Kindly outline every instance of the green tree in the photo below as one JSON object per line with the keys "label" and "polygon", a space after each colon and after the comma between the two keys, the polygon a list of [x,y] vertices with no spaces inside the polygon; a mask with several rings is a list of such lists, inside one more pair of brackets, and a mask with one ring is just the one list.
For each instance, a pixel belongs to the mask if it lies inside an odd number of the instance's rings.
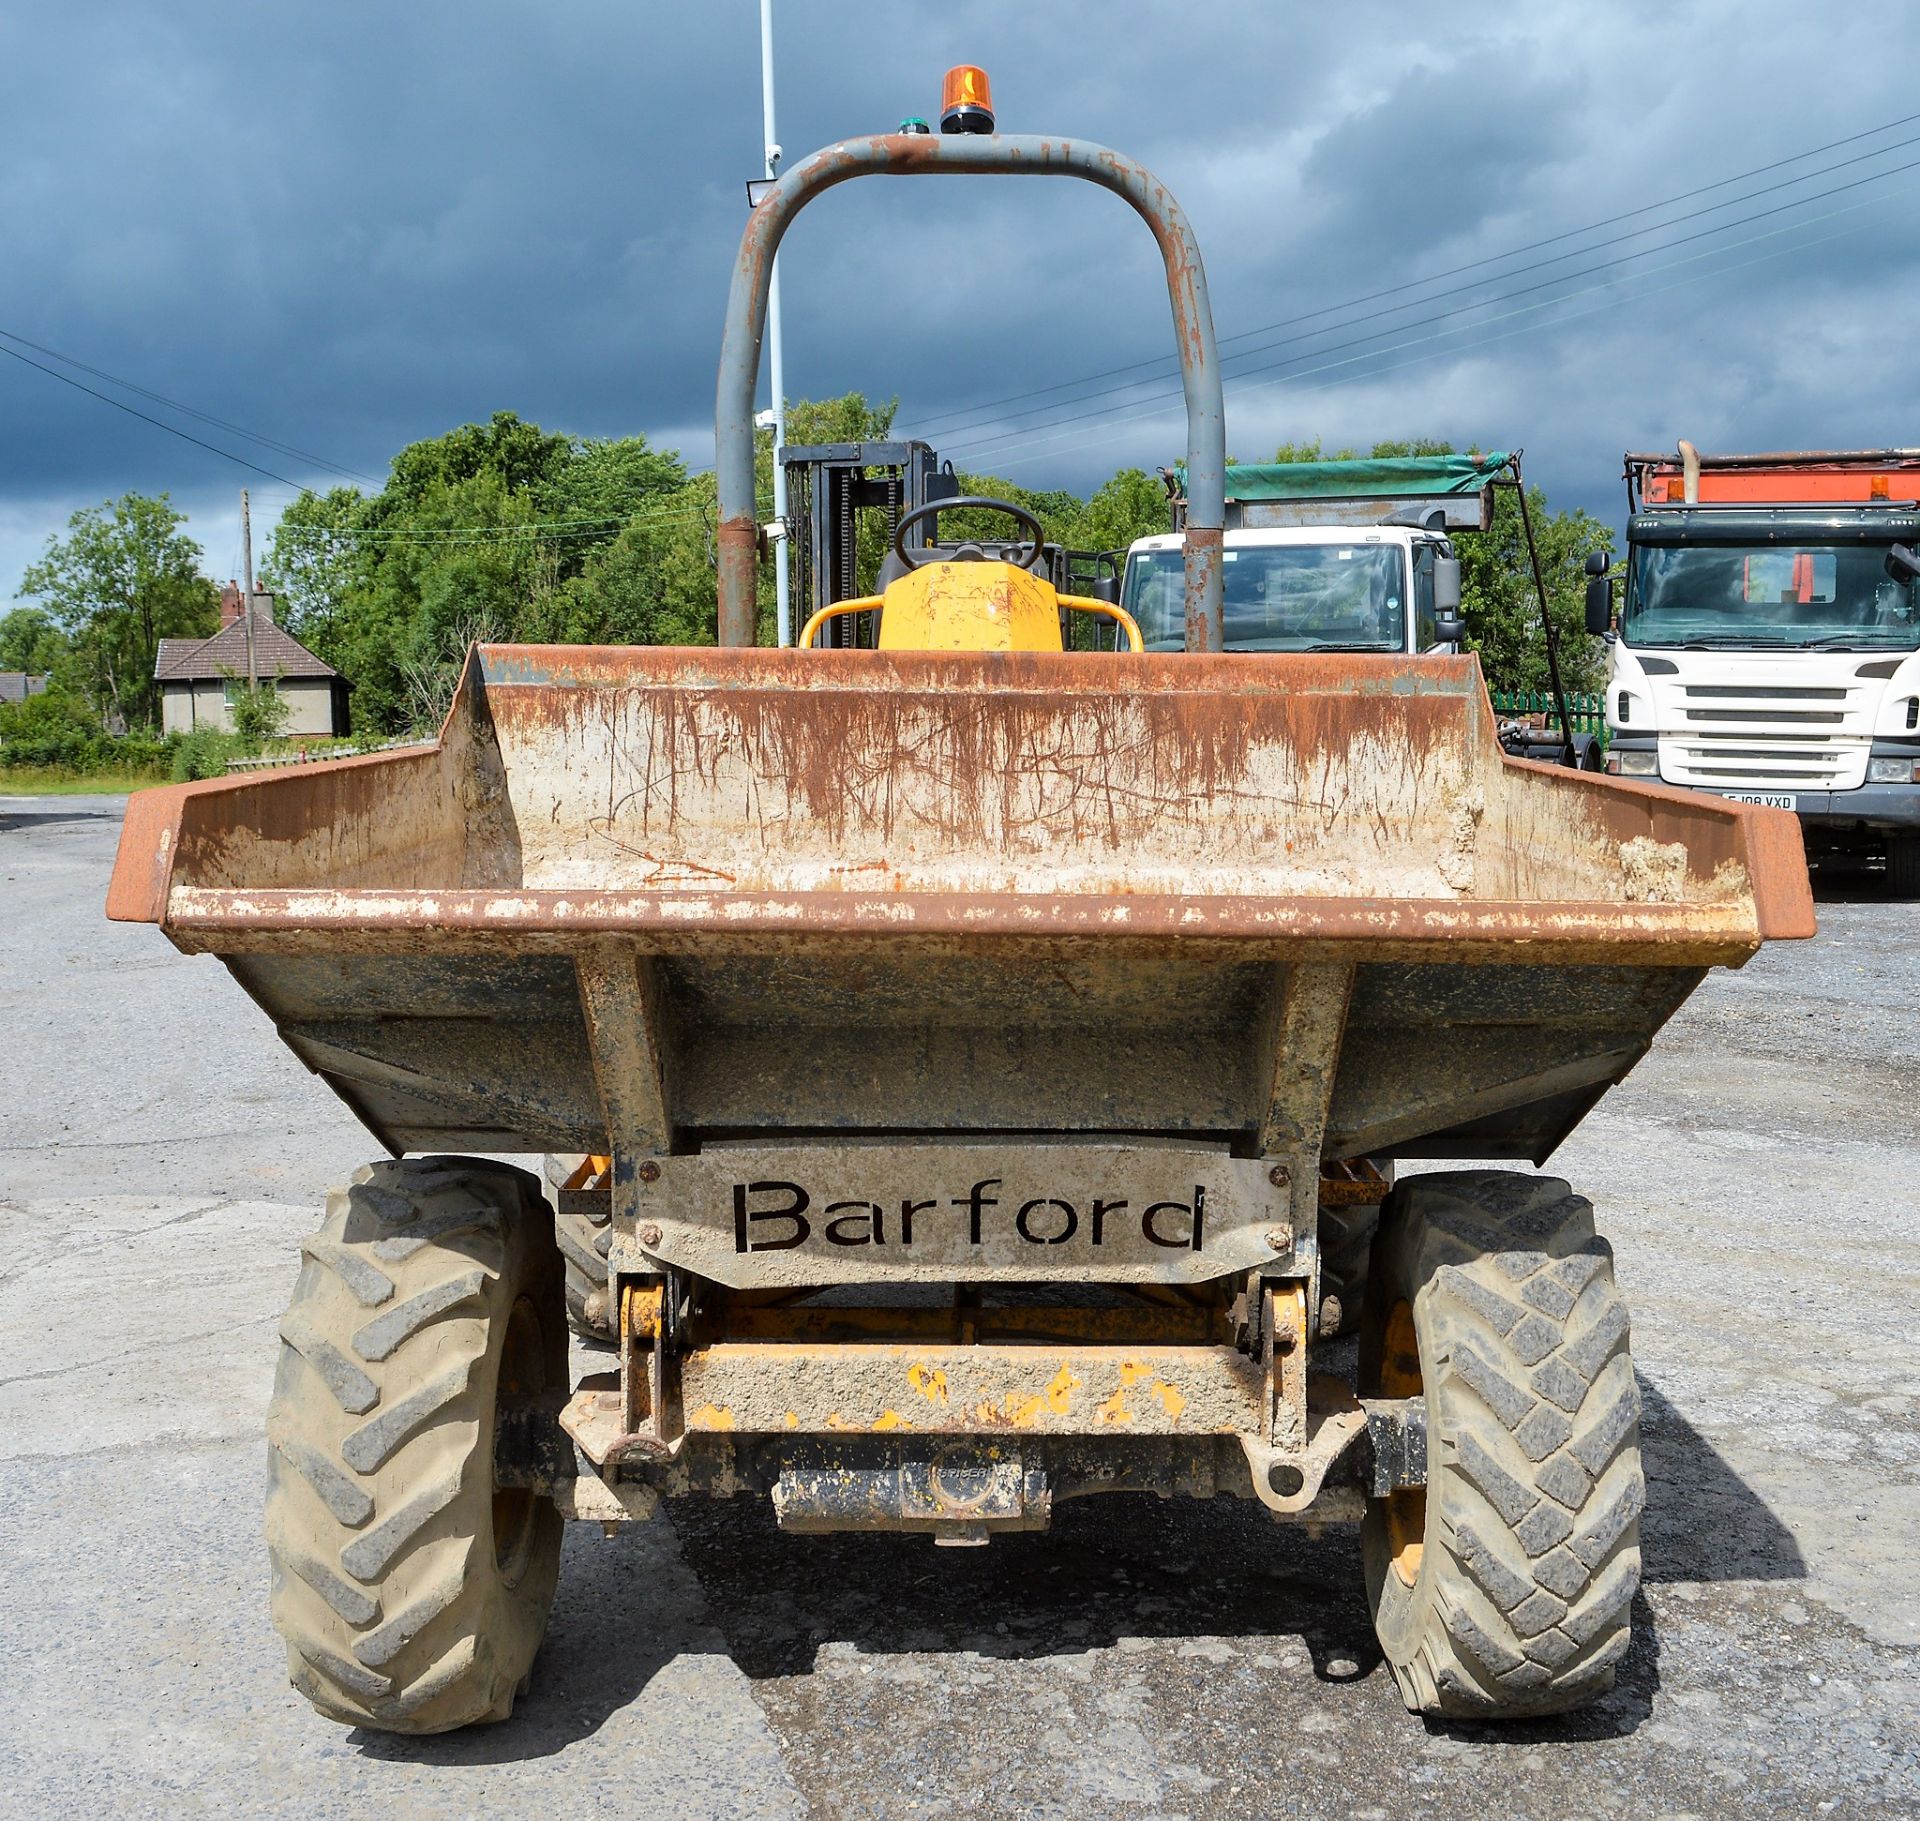
{"label": "green tree", "polygon": [[[1492,528],[1485,533],[1460,535],[1454,542],[1462,564],[1463,613],[1468,625],[1468,648],[1478,652],[1490,687],[1503,690],[1539,690],[1548,687],[1549,671],[1538,598],[1524,536],[1516,489],[1504,485],[1496,492]],[[1559,649],[1563,684],[1572,693],[1600,688],[1605,671],[1605,646],[1586,632],[1584,622],[1585,556],[1612,548],[1612,529],[1580,510],[1552,511],[1541,488],[1528,486],[1527,500]]]}
{"label": "green tree", "polygon": [[[1455,454],[1456,450],[1452,443],[1430,438],[1388,439],[1374,443],[1364,459],[1385,459]],[[1335,451],[1325,450],[1320,439],[1316,438],[1310,442],[1282,443],[1271,460],[1277,464],[1363,459],[1355,448],[1348,446]]]}
{"label": "green tree", "polygon": [[509,493],[531,493],[547,482],[573,446],[572,439],[524,421],[513,411],[499,411],[484,425],[469,423],[439,436],[407,445],[392,459],[387,486],[378,498],[391,507],[422,501],[466,481],[488,476]]}
{"label": "green tree", "polygon": [[1122,469],[1112,476],[1073,514],[1063,528],[1063,541],[1071,548],[1097,551],[1125,550],[1137,538],[1169,532],[1171,525],[1170,499],[1163,481],[1138,469]]}
{"label": "green tree", "polygon": [[659,496],[675,493],[687,484],[687,471],[677,452],[652,449],[644,437],[593,439],[572,442],[550,467],[545,478],[532,489],[541,519],[579,524],[584,532],[602,528],[609,539],[626,519]]}
{"label": "green tree", "polygon": [[533,636],[565,642],[692,645],[713,644],[717,625],[717,568],[714,533],[717,515],[712,475],[701,475],[655,505],[632,515],[612,542],[594,549],[581,576],[569,582],[551,604],[553,610],[533,631]]}
{"label": "green tree", "polygon": [[267,741],[276,738],[282,733],[291,714],[291,705],[284,700],[280,692],[281,676],[250,683],[229,671],[231,717],[235,736],[242,752],[249,756],[257,756]]}
{"label": "green tree", "polygon": [[[834,442],[887,440],[891,435],[898,400],[872,401],[862,392],[854,391],[828,399],[791,401],[787,406],[786,441],[791,448]],[[870,513],[858,517],[856,532],[856,587],[863,593],[875,588],[887,541],[881,517]],[[775,642],[775,563],[770,551],[759,567],[757,638],[762,645]],[[771,431],[756,432],[756,489],[760,512],[771,517],[773,448]],[[694,555],[698,547],[711,547],[717,516],[684,532],[683,562]],[[796,637],[804,622],[806,605],[796,598],[794,604]],[[717,605],[717,557],[714,561],[713,586]],[[710,502],[714,498],[710,485],[703,497]]]}
{"label": "green tree", "polygon": [[[652,449],[644,438],[580,439],[552,432],[504,412],[409,445],[394,457],[386,487],[368,496],[347,488],[301,495],[280,519],[263,570],[284,601],[287,626],[352,681],[355,730],[375,734],[435,726],[445,711],[472,641],[609,637],[634,617],[631,580],[636,544],[652,552],[652,538],[628,539],[625,596],[611,603],[596,599],[609,550],[638,522],[699,517],[681,504],[690,482],[678,454]],[[669,575],[687,567],[670,552],[661,559]]]}
{"label": "green tree", "polygon": [[1274,464],[1314,463],[1329,460],[1347,460],[1356,458],[1358,452],[1350,447],[1331,452],[1325,450],[1321,440],[1317,437],[1310,441],[1287,442],[1280,445],[1271,459]]}
{"label": "green tree", "polygon": [[1455,445],[1447,441],[1425,438],[1379,441],[1371,446],[1369,456],[1373,459],[1388,459],[1408,457],[1443,456],[1457,453]]}
{"label": "green tree", "polygon": [[[827,399],[790,401],[787,411],[786,440],[790,446],[801,447],[830,442],[884,440],[891,436],[898,405],[898,397],[881,402],[869,400],[863,392],[853,391]],[[770,459],[771,432],[761,432],[762,444]],[[763,477],[770,485],[770,468]]]}
{"label": "green tree", "polygon": [[[962,473],[957,476],[962,494],[1003,500],[1024,507],[1039,520],[1049,542],[1068,544],[1071,531],[1086,503],[1066,490],[1028,488],[992,474]],[[943,512],[938,522],[940,540],[945,544],[970,538],[1002,543],[1019,535],[1015,523],[1004,514],[976,509]]]}
{"label": "green tree", "polygon": [[19,593],[44,602],[46,612],[72,644],[69,672],[104,721],[125,728],[158,726],[158,692],[153,669],[161,637],[205,637],[218,625],[214,586],[199,573],[202,552],[181,530],[186,522],[164,493],[156,498],[129,493],[119,499],[73,513],[65,538],[49,537],[43,558],[28,569]]}
{"label": "green tree", "polygon": [[39,608],[17,607],[0,618],[0,670],[14,670],[37,674],[48,674],[68,652],[71,642],[47,612]]}
{"label": "green tree", "polygon": [[367,548],[355,535],[366,515],[367,497],[354,487],[337,487],[325,493],[303,492],[283,511],[268,544],[261,570],[261,585],[275,595],[282,624],[320,657],[340,668],[339,635],[343,613],[356,588],[364,586],[368,575]]}

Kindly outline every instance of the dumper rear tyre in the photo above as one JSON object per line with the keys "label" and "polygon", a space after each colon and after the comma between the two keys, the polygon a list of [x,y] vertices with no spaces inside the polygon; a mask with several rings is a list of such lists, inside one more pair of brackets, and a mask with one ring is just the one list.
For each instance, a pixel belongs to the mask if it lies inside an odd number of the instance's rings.
{"label": "dumper rear tyre", "polygon": [[1384,1205],[1359,1356],[1363,1396],[1425,1395],[1429,1484],[1370,1501],[1363,1533],[1368,1590],[1380,1643],[1409,1709],[1434,1716],[1493,1718],[1554,1714],[1607,1691],[1630,1641],[1630,1608],[1640,1580],[1638,1524],[1645,1498],[1627,1314],[1614,1282],[1610,1248],[1594,1232],[1590,1204],[1558,1180],[1502,1171],[1420,1175],[1397,1184]]}
{"label": "dumper rear tyre", "polygon": [[582,1154],[547,1154],[543,1163],[548,1202],[552,1205],[555,1236],[564,1262],[567,1325],[584,1341],[610,1344],[614,1338],[608,1293],[608,1258],[612,1235],[610,1195],[595,1194],[592,1213],[570,1212],[566,1187],[587,1160]]}
{"label": "dumper rear tyre", "polygon": [[282,1348],[270,1413],[267,1517],[274,1623],[287,1644],[291,1681],[322,1715],[352,1725],[399,1733],[431,1733],[508,1717],[543,1637],[556,1585],[563,1520],[549,1499],[529,1490],[496,1488],[492,1463],[499,1398],[565,1390],[567,1358],[561,1263],[537,1178],[509,1166],[458,1157],[374,1164],[329,1196],[325,1222],[305,1246],[294,1297],[280,1329]]}

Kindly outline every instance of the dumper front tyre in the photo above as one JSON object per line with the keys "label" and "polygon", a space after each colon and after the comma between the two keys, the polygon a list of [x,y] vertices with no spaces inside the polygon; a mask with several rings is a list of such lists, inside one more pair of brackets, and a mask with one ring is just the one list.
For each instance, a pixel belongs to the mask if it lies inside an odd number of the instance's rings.
{"label": "dumper front tyre", "polygon": [[1627,1315],[1614,1281],[1610,1248],[1594,1232],[1590,1204],[1558,1180],[1502,1171],[1421,1175],[1398,1183],[1383,1207],[1359,1357],[1363,1396],[1425,1396],[1429,1483],[1370,1501],[1363,1530],[1367,1584],[1379,1641],[1410,1710],[1458,1718],[1522,1717],[1566,1711],[1607,1690],[1630,1640],[1630,1607],[1640,1580],[1638,1523],[1645,1496]]}
{"label": "dumper front tyre", "polygon": [[328,1197],[326,1220],[304,1247],[299,1280],[281,1329],[282,1349],[269,1416],[269,1483],[266,1513],[274,1623],[287,1644],[291,1681],[321,1714],[347,1724],[392,1732],[431,1733],[508,1717],[546,1629],[557,1578],[563,1520],[548,1498],[495,1484],[494,1445],[499,1399],[563,1391],[568,1378],[561,1263],[537,1178],[509,1166],[456,1157],[373,1164]]}

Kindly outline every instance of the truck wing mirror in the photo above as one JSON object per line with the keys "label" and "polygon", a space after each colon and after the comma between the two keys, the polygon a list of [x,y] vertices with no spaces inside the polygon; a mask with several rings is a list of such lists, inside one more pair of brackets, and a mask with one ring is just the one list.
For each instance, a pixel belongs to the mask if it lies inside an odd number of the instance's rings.
{"label": "truck wing mirror", "polygon": [[1584,561],[1584,573],[1590,577],[1606,575],[1609,571],[1611,559],[1607,551],[1592,551],[1587,554]]}
{"label": "truck wing mirror", "polygon": [[1612,609],[1611,580],[1604,572],[1590,575],[1586,586],[1585,601],[1585,624],[1588,634],[1603,637],[1612,630]]}
{"label": "truck wing mirror", "polygon": [[1892,580],[1903,585],[1910,585],[1920,578],[1920,557],[1912,548],[1895,543],[1888,551],[1884,563],[1885,572]]}
{"label": "truck wing mirror", "polygon": [[1436,638],[1441,642],[1456,644],[1465,636],[1465,625],[1461,614],[1462,592],[1462,568],[1458,557],[1443,555],[1435,557],[1433,567],[1433,584]]}

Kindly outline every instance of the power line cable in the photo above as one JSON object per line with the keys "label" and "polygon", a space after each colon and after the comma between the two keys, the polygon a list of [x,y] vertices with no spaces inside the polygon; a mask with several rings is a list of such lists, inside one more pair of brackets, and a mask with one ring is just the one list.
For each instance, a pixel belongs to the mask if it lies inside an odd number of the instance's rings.
{"label": "power line cable", "polygon": [[[1642,250],[1570,272],[1558,274],[1554,278],[1508,292],[1504,292],[1427,317],[1397,324],[1389,328],[1341,342],[1329,343],[1300,355],[1285,357],[1280,361],[1253,367],[1243,367],[1225,378],[1244,378],[1249,374],[1270,371],[1279,366],[1329,353],[1363,345],[1409,328],[1422,327],[1517,297],[1527,295],[1601,271],[1628,264],[1674,247],[1688,244],[1763,219],[1873,183],[1920,167],[1920,161],[1913,161],[1806,197],[1702,230]],[[1142,402],[1135,400],[1063,417],[1056,417],[1045,423],[1028,427],[1028,431],[1011,433],[1015,436],[1049,429],[1066,424],[1109,415],[1128,409],[1130,404]],[[985,444],[1008,442],[1009,432],[997,430],[984,437],[948,446],[954,450],[978,449]],[[1807,225],[1831,217],[1822,215],[1811,218],[1810,222],[1796,225]],[[1729,243],[1733,246],[1750,244],[1750,240]],[[1170,391],[1163,387],[1159,396],[1171,396]],[[1287,345],[1281,342],[1271,346]]]}
{"label": "power line cable", "polygon": [[[1486,323],[1472,324],[1419,337],[1383,348],[1264,379],[1249,379],[1239,388],[1242,392],[1296,384],[1301,380],[1344,367],[1352,366],[1403,349],[1464,336],[1475,336],[1480,342],[1504,339],[1516,331],[1505,331],[1489,337],[1480,333],[1492,323],[1523,315],[1536,315],[1580,296],[1617,289],[1622,280],[1609,280],[1562,296],[1522,306]],[[1661,271],[1668,271],[1750,245],[1809,227],[1870,206],[1870,201],[1863,201],[1829,212],[1808,222],[1798,222],[1751,237],[1730,247],[1714,248],[1700,254],[1690,255],[1624,281],[1629,283]],[[1635,300],[1644,295],[1657,295],[1682,283],[1688,283],[1731,271],[1832,239],[1858,230],[1850,227],[1828,236],[1820,236],[1798,245],[1775,249],[1751,259],[1697,273],[1671,284],[1633,293]],[[1119,421],[1137,421],[1171,414],[1178,407],[1170,401],[1139,406]],[[1093,431],[1063,431],[1053,435],[1038,437],[1031,445],[1032,450],[1063,441],[1084,441]],[[1546,327],[1558,322],[1571,321],[1618,305],[1611,303],[1591,310],[1571,312],[1550,322],[1542,321],[1528,327]],[[991,450],[978,459],[994,461],[996,467],[1018,466],[1035,457],[1030,453],[1011,461],[1003,460],[1001,454]],[[1346,380],[1370,378],[1409,363],[1396,363],[1387,367],[1373,367],[1364,372],[1345,375],[1342,381],[1330,381],[1326,384],[1342,383]],[[1437,358],[1448,352],[1463,352],[1463,350],[1439,350],[1435,355],[1420,358]],[[1021,447],[1017,441],[1004,445],[1009,452]],[[1325,387],[1303,387],[1302,390],[1319,390]]]}
{"label": "power line cable", "polygon": [[346,478],[377,487],[383,484],[373,477],[343,467],[313,453],[260,434],[203,411],[59,351],[1,326],[0,337],[45,355],[57,361],[196,420],[237,435],[250,441]]}
{"label": "power line cable", "polygon": [[35,360],[13,348],[0,343],[0,352],[106,403],[115,408],[218,456],[298,491],[304,490],[287,477],[193,435]]}
{"label": "power line cable", "polygon": [[[1611,269],[1748,224],[1920,168],[1920,159],[1824,191],[1647,248],[1539,282],[1344,341],[1335,342],[1272,362],[1240,369],[1223,377],[1237,380],[1357,347],[1409,329],[1428,326]],[[976,460],[989,458],[996,449],[1015,447],[1031,435],[1053,440],[1048,434],[1072,424],[1131,413],[1134,407],[1152,401],[1132,400],[1060,417],[1016,431],[999,431],[948,446],[948,454],[972,451]],[[1845,208],[1784,225],[1761,235],[1707,249],[1683,262],[1711,257],[1777,234],[1812,225],[1855,208],[1871,206],[1871,198]],[[1532,307],[1541,308],[1599,287],[1584,287]],[[1162,388],[1156,399],[1176,397],[1178,388]],[[1668,266],[1650,268],[1654,271],[1672,269]]]}
{"label": "power line cable", "polygon": [[[1517,291],[1502,292],[1479,303],[1457,306],[1462,311],[1542,289],[1659,252],[1728,231],[1734,228],[1821,200],[1914,168],[1912,163],[1869,174],[1849,184],[1810,194],[1753,214],[1718,223],[1713,226],[1598,264],[1559,274]],[[1472,291],[1492,280],[1477,280],[1470,284],[1432,293],[1427,297],[1349,318],[1342,322],[1241,350],[1236,354],[1226,357],[1221,363],[1224,373],[1230,362],[1243,361],[1253,355],[1311,341],[1321,336],[1387,317],[1397,316],[1408,310],[1449,297]],[[1610,246],[1689,221],[1788,186],[1778,185],[1754,192],[1708,210],[1695,211],[1629,234],[1610,238],[1545,261],[1533,262],[1499,275],[1500,283]],[[1128,382],[1121,386],[1101,389],[1072,400],[1061,401],[1063,405],[1085,403],[1097,398],[1116,395],[1158,384],[1164,388],[1165,375]],[[1399,332],[1404,329],[1438,321],[1451,311],[1399,323],[1377,332],[1374,336],[1329,345],[1335,348],[1354,346],[1365,340]],[[1011,413],[998,420],[989,436],[1001,436],[1005,434],[999,425],[1010,425],[1017,419],[1055,411],[1061,407],[1041,406]],[[1869,156],[1878,156],[1920,143],[1920,135],[1883,148]],[[1841,162],[1794,181],[1799,183],[1861,161],[1856,159]],[[1054,416],[1029,428],[1039,429],[1058,423],[1079,421],[1075,418]],[[976,445],[963,441],[951,447],[963,449]],[[1268,369],[1241,367],[1240,372],[1263,371]],[[1099,415],[1098,411],[1081,414],[1081,416]],[[1109,410],[1122,408],[1117,405],[1101,409]],[[984,425],[974,425],[973,429],[982,429]],[[1327,352],[1327,347],[1312,352]]]}
{"label": "power line cable", "polygon": [[[498,542],[517,538],[558,540],[574,537],[599,537],[606,531],[634,525],[663,525],[715,518],[716,509],[710,506],[678,506],[664,512],[641,509],[622,517],[581,520],[532,521],[522,525],[443,527],[340,527],[281,522],[274,534],[313,540],[348,540],[382,542],[419,542],[470,543]],[[767,501],[756,501],[756,510],[771,510]]]}
{"label": "power line cable", "polygon": [[[1346,301],[1219,338],[1219,346],[1247,340],[1324,316],[1340,314],[1364,304],[1436,283],[1443,279],[1520,256],[1524,253],[1580,236],[1637,216],[1658,210],[1807,159],[1920,120],[1920,115],[1904,117],[1768,164],[1756,167],[1684,193],[1577,228],[1394,286],[1384,288]],[[1762,195],[1770,194],[1920,142],[1920,139],[1907,139],[1802,175],[1699,210],[1602,242],[1501,274],[1488,282],[1499,282],[1611,245],[1728,208]],[[1126,386],[1104,389],[1110,391],[1134,389],[1167,372],[1173,363],[1165,356],[1129,363],[1097,373],[938,414],[933,417],[910,421],[904,428],[922,432],[929,432],[958,418],[967,417],[1005,405],[1090,384],[1095,380],[1144,369],[1153,369],[1149,376]],[[1101,396],[1103,392],[1097,391],[1061,403],[1074,403]],[[1397,309],[1412,308],[1432,298],[1413,300]],[[1396,309],[1374,313],[1375,316],[1397,314]],[[1014,416],[1032,415],[1031,410],[1010,414]],[[1328,329],[1349,326],[1345,324],[1331,324]],[[1800,201],[1819,200],[1818,196],[1800,199]],[[959,428],[980,428],[978,423]],[[1248,348],[1244,353],[1261,351]],[[1353,320],[1372,320],[1368,317]]]}

